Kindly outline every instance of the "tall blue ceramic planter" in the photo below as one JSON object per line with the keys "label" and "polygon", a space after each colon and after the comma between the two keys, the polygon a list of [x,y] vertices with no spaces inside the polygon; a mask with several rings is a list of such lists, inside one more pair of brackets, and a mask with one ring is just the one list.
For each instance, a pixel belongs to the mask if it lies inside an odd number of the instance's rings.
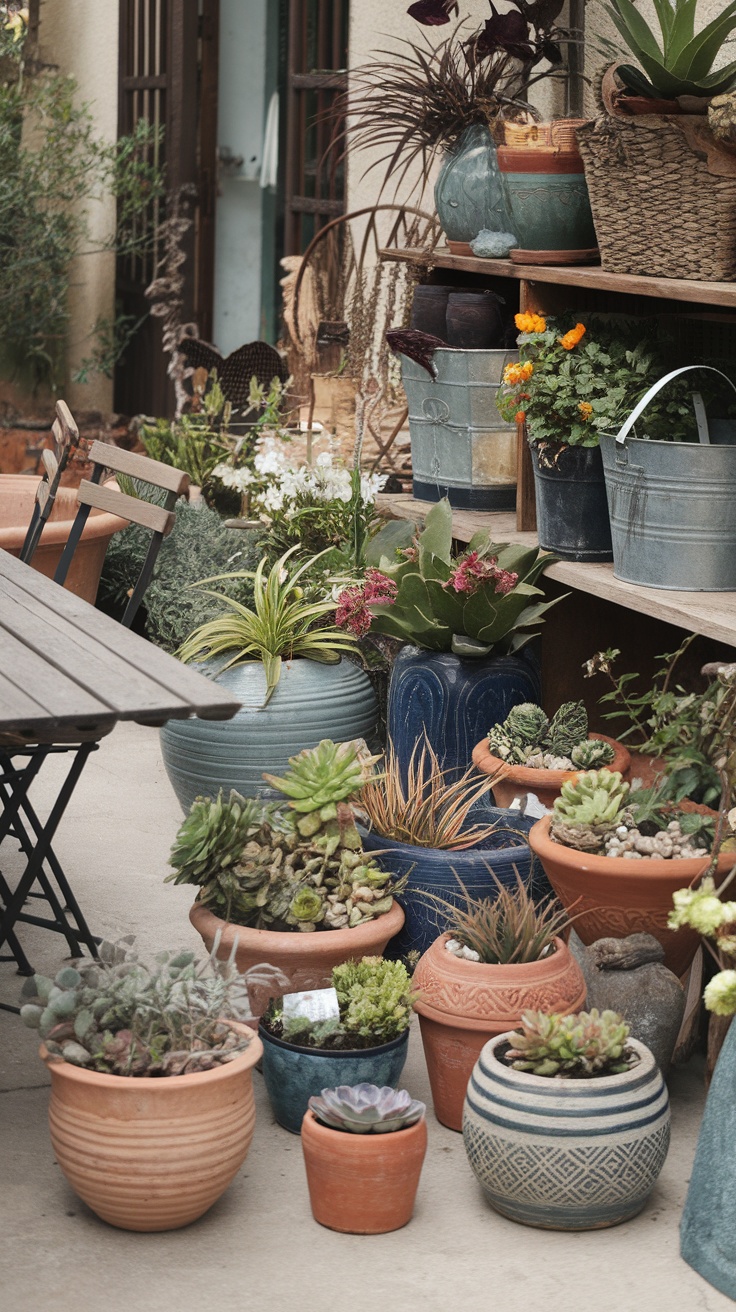
{"label": "tall blue ceramic planter", "polygon": [[293,1133],[299,1134],[310,1097],[320,1094],[322,1089],[365,1082],[382,1086],[397,1087],[406,1061],[409,1029],[391,1042],[372,1048],[349,1051],[315,1049],[287,1043],[271,1035],[261,1022],[259,1033],[263,1043],[262,1072],[275,1117],[279,1124]]}
{"label": "tall blue ceramic planter", "polygon": [[736,1024],[732,1022],[719,1057],[708,1094],[680,1230],[681,1255],[704,1279],[731,1299],[736,1300],[736,1195],[734,1191],[736,1171]]}
{"label": "tall blue ceramic planter", "polygon": [[416,744],[423,742],[424,730],[444,769],[459,777],[471,765],[473,747],[486,736],[490,727],[505,720],[512,707],[523,702],[541,703],[541,683],[538,663],[530,648],[512,656],[494,656],[477,660],[460,658],[450,653],[431,652],[407,645],[399,653],[392,668],[388,692],[387,727],[404,779]]}
{"label": "tall blue ceramic planter", "polygon": [[502,180],[499,173],[496,149],[488,128],[481,124],[473,124],[462,133],[455,148],[447,153],[437,180],[434,196],[436,209],[444,232],[450,241],[469,243],[484,229],[497,232],[510,231]]}

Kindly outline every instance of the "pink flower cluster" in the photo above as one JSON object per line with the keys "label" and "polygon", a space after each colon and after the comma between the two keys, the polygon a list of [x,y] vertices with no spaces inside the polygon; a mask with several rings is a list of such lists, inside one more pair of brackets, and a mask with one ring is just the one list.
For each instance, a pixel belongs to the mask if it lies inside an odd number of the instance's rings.
{"label": "pink flower cluster", "polygon": [[484,584],[493,583],[495,594],[505,595],[512,591],[518,581],[518,573],[498,568],[496,556],[488,559],[481,558],[477,551],[473,551],[460,561],[448,581],[444,584],[444,588],[451,588],[458,593],[474,594]]}
{"label": "pink flower cluster", "polygon": [[361,586],[354,586],[343,590],[338,597],[335,621],[338,627],[346,628],[357,638],[365,636],[370,628],[372,617],[368,607],[372,605],[393,605],[398,589],[396,583],[376,569],[369,569],[366,573],[365,583]]}

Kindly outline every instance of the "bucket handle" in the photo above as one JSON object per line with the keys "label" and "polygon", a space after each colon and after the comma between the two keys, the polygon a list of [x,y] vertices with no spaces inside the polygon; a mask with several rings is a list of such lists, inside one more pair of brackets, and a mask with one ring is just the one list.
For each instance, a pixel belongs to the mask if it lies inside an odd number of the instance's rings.
{"label": "bucket handle", "polygon": [[[681,367],[669,373],[654,383],[644,396],[637,404],[624,423],[616,436],[616,443],[625,444],[626,438],[634,425],[649,403],[666,384],[681,374],[694,370],[706,370],[717,373],[728,382],[736,393],[736,386],[731,379],[720,370],[712,366],[702,365]],[[696,417],[698,421],[699,438],[701,443],[709,444],[709,435],[706,426],[702,426],[701,417],[705,414],[702,410],[702,399],[700,398],[700,407],[696,406]]]}

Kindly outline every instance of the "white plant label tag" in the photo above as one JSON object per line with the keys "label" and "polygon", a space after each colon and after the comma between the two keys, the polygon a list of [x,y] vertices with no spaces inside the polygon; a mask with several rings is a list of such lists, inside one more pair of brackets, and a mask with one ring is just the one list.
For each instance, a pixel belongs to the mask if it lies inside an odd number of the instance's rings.
{"label": "white plant label tag", "polygon": [[315,1022],[332,1019],[339,1019],[340,1013],[337,993],[334,987],[317,990],[312,990],[288,994],[282,997],[283,1019],[292,1019],[296,1017],[304,1018]]}

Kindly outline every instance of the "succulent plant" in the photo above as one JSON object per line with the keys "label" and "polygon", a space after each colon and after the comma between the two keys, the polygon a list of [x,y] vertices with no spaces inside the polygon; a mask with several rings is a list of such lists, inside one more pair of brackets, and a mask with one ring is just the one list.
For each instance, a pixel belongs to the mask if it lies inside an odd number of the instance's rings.
{"label": "succulent plant", "polygon": [[510,1047],[505,1056],[514,1069],[545,1077],[582,1078],[617,1074],[629,1069],[636,1059],[636,1055],[625,1047],[630,1031],[622,1016],[611,1010],[600,1012],[594,1008],[589,1011],[566,1016],[536,1011],[524,1011],[521,1021],[522,1029],[509,1035]]}
{"label": "succulent plant", "polygon": [[339,1086],[333,1089],[323,1089],[320,1096],[312,1096],[309,1100],[309,1107],[319,1121],[330,1128],[355,1134],[388,1133],[407,1128],[421,1120],[426,1111],[425,1103],[412,1099],[408,1091],[395,1089],[387,1086],[381,1087],[368,1083],[363,1083],[353,1086]]}
{"label": "succulent plant", "polygon": [[587,770],[596,769],[610,764],[614,757],[614,748],[609,744],[593,738],[592,737],[572,748],[570,755],[573,766],[580,769]]}
{"label": "succulent plant", "polygon": [[560,795],[554,802],[553,815],[569,824],[591,825],[602,824],[612,825],[616,822],[625,804],[629,791],[629,784],[623,781],[620,772],[603,769],[586,771],[575,779],[563,784]]}
{"label": "succulent plant", "polygon": [[517,746],[536,746],[546,741],[549,725],[548,718],[540,706],[532,703],[523,703],[512,708],[508,715],[503,727]]}
{"label": "succulent plant", "polygon": [[511,734],[506,729],[504,724],[493,726],[488,735],[489,745],[492,753],[501,760],[510,765],[523,765],[527,758],[527,749],[516,744]]}
{"label": "succulent plant", "polygon": [[[290,799],[289,806],[300,815],[295,821],[299,834],[310,839],[327,825],[332,825],[331,835],[340,839],[341,831],[354,825],[351,811],[347,807],[341,815],[338,808],[359,791],[367,777],[367,769],[377,758],[372,757],[363,763],[359,758],[355,744],[351,742],[336,744],[330,740],[322,740],[316,748],[303,751],[289,759],[289,769],[283,777],[265,774],[264,779]],[[360,847],[360,838],[356,835],[342,833],[341,840],[344,846]]]}
{"label": "succulent plant", "polygon": [[573,749],[588,738],[588,717],[583,701],[563,703],[558,709],[550,723],[545,745],[548,751],[558,756],[570,757]]}
{"label": "succulent plant", "polygon": [[[513,708],[503,723],[492,728],[488,735],[490,747],[496,756],[511,765],[527,765],[531,768],[570,769],[574,766],[572,753],[579,750],[583,752],[582,764],[587,768],[609,762],[613,756],[612,750],[606,744],[596,744],[592,751],[588,737],[588,719],[583,701],[563,703],[550,722],[540,707],[530,703],[524,703]],[[586,764],[588,760],[586,752],[590,752],[590,767]]]}
{"label": "succulent plant", "polygon": [[409,973],[403,963],[372,956],[333,967],[331,979],[337,994],[340,1017],[317,1022],[302,1016],[283,1018],[278,1004],[274,1004],[267,1015],[266,1022],[272,1032],[299,1046],[351,1049],[372,1047],[395,1040],[409,1027],[414,999]]}
{"label": "succulent plant", "polygon": [[553,949],[554,939],[569,927],[570,918],[553,896],[538,904],[517,871],[515,887],[501,884],[489,867],[489,879],[495,886],[487,897],[472,897],[456,874],[464,899],[464,905],[458,905],[431,893],[424,893],[422,898],[430,907],[439,911],[445,922],[445,931],[450,933],[452,942],[474,954],[470,959],[493,965],[520,964],[537,961]]}
{"label": "succulent plant", "polygon": [[232,789],[226,802],[221,789],[216,799],[197,797],[177,835],[170,857],[170,864],[175,868],[176,874],[168,877],[173,883],[196,883],[205,882],[238,863],[248,840],[258,832],[263,822],[263,806],[252,799],[245,799]]}

